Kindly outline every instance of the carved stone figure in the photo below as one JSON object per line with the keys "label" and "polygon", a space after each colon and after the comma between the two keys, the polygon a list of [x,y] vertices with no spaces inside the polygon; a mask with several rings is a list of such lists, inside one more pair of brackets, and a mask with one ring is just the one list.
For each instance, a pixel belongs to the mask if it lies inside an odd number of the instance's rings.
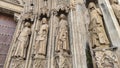
{"label": "carved stone figure", "polygon": [[59,17],[59,21],[60,20],[58,24],[56,36],[55,52],[55,68],[71,68],[72,67],[71,65],[70,58],[71,60],[70,55],[70,49],[68,35],[68,22],[66,18],[65,14],[63,14],[61,13]]}
{"label": "carved stone figure", "polygon": [[119,68],[117,64],[118,64],[118,62],[117,58],[113,53],[112,51],[108,50],[102,50],[98,51],[95,51],[95,55],[96,63],[98,67],[99,68]]}
{"label": "carved stone figure", "polygon": [[113,10],[117,19],[118,19],[119,25],[120,23],[120,5],[119,5],[117,0],[111,0]]}
{"label": "carved stone figure", "polygon": [[101,15],[102,15],[99,9],[97,8],[96,7],[94,3],[92,1],[89,5],[89,9],[90,13],[91,21],[89,25],[89,30],[91,33],[92,40],[92,44],[93,46],[91,47],[98,47],[102,45],[109,45],[109,42],[105,32],[102,19]]}
{"label": "carved stone figure", "polygon": [[60,52],[60,50],[69,51],[70,46],[69,48],[68,34],[68,23],[66,19],[64,18],[66,18],[64,14],[61,14],[60,16],[60,20],[58,29],[58,33],[56,39],[56,45],[55,50],[56,52]]}
{"label": "carved stone figure", "polygon": [[42,18],[41,24],[42,22],[42,24],[37,34],[35,45],[35,53],[34,51],[35,57],[33,58],[38,58],[39,57],[44,58],[46,54],[46,50],[47,42],[48,28],[47,19],[46,18]]}
{"label": "carved stone figure", "polygon": [[22,28],[22,32],[21,30],[20,33],[18,37],[17,36],[17,40],[15,44],[17,44],[14,46],[18,46],[17,47],[13,56],[23,58],[21,59],[26,58],[26,51],[27,53],[26,48],[27,48],[29,44],[28,45],[29,41],[29,36],[31,33],[31,31],[30,26],[31,26],[29,22],[26,22],[23,29]]}

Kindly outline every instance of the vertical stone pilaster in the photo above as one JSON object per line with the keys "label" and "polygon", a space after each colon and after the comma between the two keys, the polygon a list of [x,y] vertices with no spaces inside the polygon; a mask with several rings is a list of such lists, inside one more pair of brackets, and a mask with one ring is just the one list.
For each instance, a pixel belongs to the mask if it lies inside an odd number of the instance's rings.
{"label": "vertical stone pilaster", "polygon": [[70,12],[70,24],[69,22],[70,26],[69,25],[70,29],[70,34],[71,32],[70,36],[71,40],[70,38],[71,42],[72,54],[73,55],[72,59],[73,57],[73,61],[74,65],[73,63],[73,68],[87,68],[86,57],[85,49],[86,47],[86,41],[87,43],[86,36],[86,31],[85,22],[86,24],[85,18],[86,14],[84,13],[88,11],[87,10],[85,6],[85,4],[81,3],[78,1],[77,0],[75,5],[74,3],[73,6]]}

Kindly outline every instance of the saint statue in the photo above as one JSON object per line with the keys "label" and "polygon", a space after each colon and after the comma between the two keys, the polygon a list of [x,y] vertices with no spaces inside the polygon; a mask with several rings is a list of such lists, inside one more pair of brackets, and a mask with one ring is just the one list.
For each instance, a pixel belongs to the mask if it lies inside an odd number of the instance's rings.
{"label": "saint statue", "polygon": [[55,50],[56,52],[60,52],[62,50],[68,52],[70,47],[69,47],[68,34],[68,23],[66,19],[66,16],[63,14],[60,15],[60,20],[58,28],[58,31],[56,39],[56,45]]}
{"label": "saint statue", "polygon": [[28,22],[26,22],[22,30],[21,32],[20,30],[20,33],[18,37],[17,38],[16,45],[17,47],[15,52],[13,56],[22,58],[26,58],[26,54],[27,50],[26,50],[29,44],[29,36],[31,33],[31,27],[30,29],[31,24]]}
{"label": "saint statue", "polygon": [[97,9],[95,5],[92,1],[89,5],[90,17],[91,18],[90,21],[91,19],[89,26],[89,30],[91,34],[92,40],[92,42],[93,46],[91,47],[97,47],[101,45],[108,45],[109,43],[108,39],[105,32],[103,22],[101,14],[102,16],[102,14],[98,8]]}
{"label": "saint statue", "polygon": [[34,55],[35,53],[35,58],[39,58],[37,57],[44,58],[46,54],[46,52],[47,40],[48,32],[48,28],[47,19],[46,18],[42,18],[41,22],[42,24],[37,34],[35,44],[35,50]]}

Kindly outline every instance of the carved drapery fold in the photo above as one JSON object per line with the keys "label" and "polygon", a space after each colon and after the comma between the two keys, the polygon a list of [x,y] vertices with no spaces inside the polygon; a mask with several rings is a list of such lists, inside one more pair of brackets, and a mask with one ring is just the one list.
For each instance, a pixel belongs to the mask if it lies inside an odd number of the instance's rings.
{"label": "carved drapery fold", "polygon": [[48,30],[49,26],[48,24],[49,22],[49,18],[48,11],[45,11],[49,9],[47,9],[44,7],[43,7],[41,12],[40,16],[39,16],[36,24],[37,24],[35,28],[36,32],[34,36],[35,36],[34,43],[33,41],[32,47],[33,45],[32,52],[32,56],[31,56],[33,61],[32,62],[33,67],[31,68],[46,68],[47,64],[47,56],[46,58],[47,54],[48,41],[47,43],[48,39],[48,35],[49,29]]}
{"label": "carved drapery fold", "polygon": [[27,17],[23,18],[23,21],[21,23],[21,27],[20,25],[17,35],[16,33],[16,38],[14,42],[13,43],[13,48],[12,52],[11,61],[10,68],[15,67],[13,68],[18,68],[25,67],[25,62],[27,57],[28,49],[30,41],[30,37],[32,30],[31,32],[33,22],[30,18],[32,17]]}
{"label": "carved drapery fold", "polygon": [[56,31],[56,35],[55,40],[56,38],[55,43],[55,53],[54,51],[55,59],[54,60],[55,64],[55,68],[58,68],[56,67],[61,68],[72,68],[72,64],[71,60],[72,62],[71,58],[72,60],[71,55],[71,51],[70,46],[72,46],[68,43],[70,43],[69,40],[69,34],[68,30],[69,30],[68,24],[67,15],[69,11],[69,8],[66,6],[62,7],[57,8],[59,9],[57,12],[57,16],[59,20],[58,21],[58,27],[56,28],[57,30]]}

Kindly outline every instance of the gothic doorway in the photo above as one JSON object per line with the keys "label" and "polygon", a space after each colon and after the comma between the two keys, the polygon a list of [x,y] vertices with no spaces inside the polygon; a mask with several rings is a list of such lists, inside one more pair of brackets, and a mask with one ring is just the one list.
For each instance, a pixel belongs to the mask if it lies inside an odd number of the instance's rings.
{"label": "gothic doorway", "polygon": [[13,16],[1,13],[0,14],[0,68],[3,68],[4,63],[8,52],[11,41],[15,30],[16,24],[14,21],[14,17]]}

